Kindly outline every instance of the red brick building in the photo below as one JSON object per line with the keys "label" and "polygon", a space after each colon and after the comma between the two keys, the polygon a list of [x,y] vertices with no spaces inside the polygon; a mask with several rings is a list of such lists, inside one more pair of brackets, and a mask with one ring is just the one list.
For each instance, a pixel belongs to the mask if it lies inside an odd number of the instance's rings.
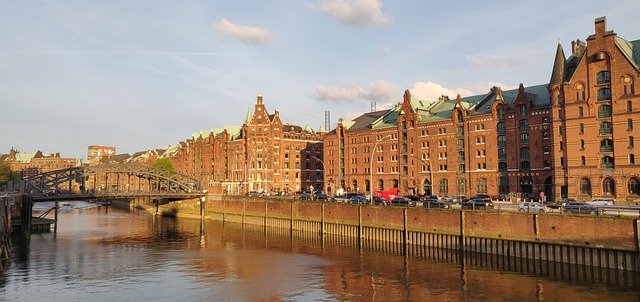
{"label": "red brick building", "polygon": [[89,165],[94,165],[105,162],[109,162],[111,158],[116,155],[116,148],[111,146],[95,145],[89,145],[88,148],[87,157],[87,161]]}
{"label": "red brick building", "polygon": [[278,110],[269,115],[263,102],[263,97],[258,95],[253,111],[248,114],[242,126],[226,126],[196,133],[189,139],[167,150],[164,157],[171,158],[176,171],[202,181],[211,192],[239,194],[251,191],[258,191],[273,194],[286,193],[323,188],[323,167],[321,158],[323,153],[322,130],[316,131],[298,126],[286,124],[281,121]]}
{"label": "red brick building", "polygon": [[[544,146],[550,147],[549,97],[545,85],[524,88],[522,84],[518,90],[503,91],[495,86],[487,94],[463,98],[459,96],[454,100],[444,96],[433,102],[412,99],[409,90],[405,91],[402,102],[388,110],[367,113],[351,121],[340,120],[336,129],[325,135],[326,187],[330,193],[342,188],[346,191],[370,192],[373,180],[373,190],[399,188],[401,194],[409,195],[418,194],[449,196],[469,196],[477,194],[503,195],[514,192],[530,193],[551,188],[551,153]],[[550,183],[545,187],[545,181]]]}
{"label": "red brick building", "polygon": [[45,155],[39,150],[34,153],[22,153],[12,148],[7,155],[3,156],[6,163],[8,163],[13,171],[19,172],[24,177],[35,175],[45,172],[67,168],[76,167],[79,163],[77,159],[73,158],[67,158],[61,157],[60,153],[51,154]]}
{"label": "red brick building", "polygon": [[627,41],[606,28],[606,17],[595,19],[595,33],[583,41],[572,41],[571,55],[566,59],[562,45],[558,44],[553,70],[549,86],[552,101],[554,152],[555,197],[565,196],[586,199],[597,197],[614,198],[619,201],[637,202],[640,191],[640,168],[635,157],[640,153],[635,143],[640,133],[640,126],[637,119],[640,111],[640,97],[635,89],[635,84],[640,75],[640,40]]}

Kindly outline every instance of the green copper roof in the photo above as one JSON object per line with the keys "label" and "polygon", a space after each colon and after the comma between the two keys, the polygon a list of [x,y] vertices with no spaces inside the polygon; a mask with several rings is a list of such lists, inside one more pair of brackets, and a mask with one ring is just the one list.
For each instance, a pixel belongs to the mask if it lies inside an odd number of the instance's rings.
{"label": "green copper roof", "polygon": [[627,41],[621,38],[616,36],[615,42],[618,47],[625,56],[632,64],[636,69],[640,70],[639,66],[640,64],[640,40],[632,41]]}

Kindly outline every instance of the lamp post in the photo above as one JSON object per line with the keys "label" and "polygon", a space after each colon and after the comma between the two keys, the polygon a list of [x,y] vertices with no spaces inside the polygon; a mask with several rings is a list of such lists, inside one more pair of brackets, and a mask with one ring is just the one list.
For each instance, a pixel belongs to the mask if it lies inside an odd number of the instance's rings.
{"label": "lamp post", "polygon": [[391,135],[387,135],[379,139],[377,139],[373,149],[372,148],[370,159],[370,181],[369,185],[370,193],[370,203],[372,204],[374,203],[373,198],[373,159],[374,153],[379,143],[383,140],[392,137]]}

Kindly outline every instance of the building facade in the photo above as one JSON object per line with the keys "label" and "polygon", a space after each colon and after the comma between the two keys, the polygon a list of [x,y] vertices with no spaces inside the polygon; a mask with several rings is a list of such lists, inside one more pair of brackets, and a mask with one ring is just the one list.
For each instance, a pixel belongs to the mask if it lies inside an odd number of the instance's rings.
{"label": "building facade", "polygon": [[227,194],[241,194],[251,191],[255,191],[273,194],[285,194],[301,191],[315,190],[323,187],[323,165],[322,158],[323,150],[322,137],[323,131],[282,123],[278,110],[271,114],[267,112],[262,96],[258,95],[252,112],[248,113],[242,126],[227,126],[194,133],[191,139],[181,142],[174,148],[169,148],[163,156],[171,159],[176,171],[200,181],[212,192]]}
{"label": "building facade", "polygon": [[79,161],[75,158],[69,158],[61,157],[60,153],[51,154],[45,155],[39,150],[33,153],[22,153],[12,148],[4,158],[5,162],[10,166],[11,170],[21,173],[22,178],[35,175],[46,172],[74,167],[79,166]]}
{"label": "building facade", "polygon": [[572,41],[571,55],[566,59],[561,44],[558,44],[553,70],[549,86],[551,96],[553,117],[553,137],[557,142],[554,146],[555,196],[560,197],[572,197],[580,199],[588,199],[596,197],[614,198],[619,201],[637,202],[640,192],[640,169],[635,158],[640,152],[635,142],[640,134],[638,119],[640,111],[640,96],[635,89],[635,84],[640,75],[640,40],[627,41],[606,28],[606,17],[595,19],[595,33],[583,41]]}
{"label": "building facade", "polygon": [[112,146],[94,145],[89,145],[87,155],[87,163],[90,165],[94,165],[99,164],[105,162],[109,162],[110,159],[116,155],[116,148]]}
{"label": "building facade", "polygon": [[345,191],[366,192],[398,188],[400,193],[406,195],[468,196],[482,194],[507,196],[511,193],[520,192],[527,195],[551,190],[551,171],[549,98],[545,85],[524,88],[521,84],[519,89],[506,91],[494,86],[487,94],[453,99],[443,96],[439,100],[430,102],[412,99],[409,90],[405,91],[402,102],[388,110],[367,113],[351,121],[339,120],[337,128],[324,136],[326,169],[325,178],[327,192]]}

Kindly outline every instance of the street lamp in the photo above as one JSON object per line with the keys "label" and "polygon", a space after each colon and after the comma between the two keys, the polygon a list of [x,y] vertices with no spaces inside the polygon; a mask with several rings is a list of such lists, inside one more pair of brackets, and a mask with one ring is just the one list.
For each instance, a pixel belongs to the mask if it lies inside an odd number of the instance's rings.
{"label": "street lamp", "polygon": [[373,159],[374,153],[379,143],[383,140],[392,137],[392,135],[387,135],[378,139],[377,139],[373,149],[372,148],[370,159],[370,181],[369,185],[370,193],[370,203],[372,204],[374,203],[373,198]]}

